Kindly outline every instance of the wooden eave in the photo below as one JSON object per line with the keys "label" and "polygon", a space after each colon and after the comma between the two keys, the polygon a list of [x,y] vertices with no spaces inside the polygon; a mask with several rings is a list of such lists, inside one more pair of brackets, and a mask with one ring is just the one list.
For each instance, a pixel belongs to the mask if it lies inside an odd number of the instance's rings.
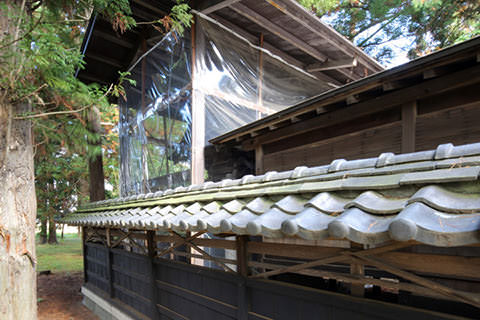
{"label": "wooden eave", "polygon": [[[191,3],[192,8],[223,25],[228,29],[244,37],[254,44],[262,46],[287,62],[309,73],[323,83],[325,87],[335,88],[383,70],[379,64],[330,27],[325,24],[317,17],[302,7],[295,0],[268,0],[262,1],[244,0],[206,1]],[[118,78],[118,71],[126,71],[138,56],[144,38],[148,45],[153,45],[159,35],[151,26],[143,25],[122,34],[113,30],[110,24],[100,18],[93,17],[87,30],[82,49],[86,66],[78,72],[78,78],[87,83],[96,82],[102,84],[114,83]],[[157,20],[169,12],[174,2],[162,0],[131,0],[132,14],[137,21],[144,22]]]}
{"label": "wooden eave", "polygon": [[402,65],[370,76],[321,94],[291,107],[241,127],[211,140],[211,144],[223,144],[240,145],[246,150],[251,150],[257,145],[279,139],[311,129],[315,126],[330,125],[339,122],[352,120],[370,114],[388,109],[409,99],[424,97],[456,88],[480,82],[480,36],[470,40],[417,59]]}

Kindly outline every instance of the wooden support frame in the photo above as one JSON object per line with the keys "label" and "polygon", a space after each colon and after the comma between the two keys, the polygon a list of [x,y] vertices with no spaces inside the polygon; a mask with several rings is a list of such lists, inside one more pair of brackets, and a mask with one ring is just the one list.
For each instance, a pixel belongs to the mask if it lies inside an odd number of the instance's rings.
{"label": "wooden support frame", "polygon": [[210,258],[207,260],[210,260],[214,262],[225,270],[225,271],[234,273],[236,272],[223,262],[218,259],[217,258],[212,256],[206,252],[198,246],[191,241],[185,240],[189,238],[184,238],[176,232],[172,232],[172,234],[178,238],[182,244],[185,244],[201,254],[201,255]]}
{"label": "wooden support frame", "polygon": [[207,15],[214,12],[222,9],[236,3],[242,1],[240,0],[224,0],[217,3],[202,10],[201,11],[202,13]]}
{"label": "wooden support frame", "polygon": [[309,72],[333,70],[345,68],[349,68],[356,67],[358,63],[357,59],[358,58],[355,57],[351,58],[335,60],[328,60],[325,62],[312,64],[307,66],[306,69]]}

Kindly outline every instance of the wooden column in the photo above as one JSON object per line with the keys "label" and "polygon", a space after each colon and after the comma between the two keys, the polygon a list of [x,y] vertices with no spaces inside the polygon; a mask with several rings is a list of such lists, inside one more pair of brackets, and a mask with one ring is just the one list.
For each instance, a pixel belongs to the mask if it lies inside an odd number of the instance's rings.
{"label": "wooden column", "polygon": [[263,148],[262,145],[260,145],[255,148],[255,174],[258,175],[263,174],[264,172],[263,158],[264,158]]}
{"label": "wooden column", "polygon": [[156,270],[154,261],[156,254],[155,231],[147,231],[147,248],[149,263],[149,272],[148,276],[150,277],[150,281],[151,287],[150,285],[151,293],[150,291],[151,301],[151,307],[152,319],[160,319],[160,314],[157,305],[158,297],[156,283]]}
{"label": "wooden column", "polygon": [[84,278],[84,283],[87,283],[88,279],[87,270],[87,262],[88,264],[86,257],[86,227],[82,227],[81,229],[82,243],[83,264]]}
{"label": "wooden column", "polygon": [[205,101],[204,94],[197,89],[196,79],[195,74],[196,70],[196,66],[195,62],[196,58],[196,40],[195,23],[193,23],[191,28],[192,58],[192,136],[192,140],[191,179],[191,184],[202,184],[204,181],[204,157],[205,135]]}
{"label": "wooden column", "polygon": [[[364,265],[360,263],[354,262],[353,261],[350,265],[350,274],[357,276],[364,276]],[[351,295],[359,297],[363,297],[364,295],[364,284],[360,283],[351,283],[350,285],[351,291]],[[351,243],[351,248],[356,248],[362,250],[364,249],[363,245],[356,243]]]}
{"label": "wooden column", "polygon": [[238,292],[237,315],[237,319],[242,320],[247,320],[248,318],[249,304],[247,282],[248,270],[248,265],[247,246],[248,236],[243,235],[241,236],[236,236],[236,250],[237,268],[237,272],[241,277],[238,284]]}
{"label": "wooden column", "polygon": [[415,150],[416,123],[417,111],[417,105],[416,101],[413,101],[402,105],[402,111],[401,109],[402,117],[402,138],[401,153],[407,153],[414,152]]}

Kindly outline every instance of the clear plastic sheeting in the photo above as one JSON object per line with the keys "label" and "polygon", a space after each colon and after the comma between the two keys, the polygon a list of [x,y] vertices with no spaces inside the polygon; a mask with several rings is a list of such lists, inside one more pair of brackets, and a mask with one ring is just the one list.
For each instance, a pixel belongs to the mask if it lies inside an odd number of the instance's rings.
{"label": "clear plastic sheeting", "polygon": [[312,76],[293,66],[262,48],[250,42],[216,23],[197,17],[196,32],[196,59],[194,80],[194,88],[204,95],[206,119],[206,141],[267,115],[280,111],[303,100],[326,90],[328,86]]}
{"label": "clear plastic sheeting", "polygon": [[[187,31],[183,36],[173,33],[168,34],[155,44],[153,38],[145,40],[141,54],[131,68],[131,77],[137,84],[125,84],[126,100],[120,101],[121,185],[120,192],[123,197],[189,185],[191,181],[192,119],[192,108],[205,108],[205,145],[208,140],[265,116],[276,112],[326,90],[328,86],[313,76],[293,66],[259,46],[250,42],[216,22],[196,16],[195,65],[193,78],[191,66],[192,58],[191,33]],[[194,141],[203,141],[201,137]]]}
{"label": "clear plastic sheeting", "polygon": [[169,33],[158,43],[149,49],[145,49],[146,54],[133,67],[130,78],[136,81],[136,85],[126,84],[126,101],[120,98],[120,121],[119,128],[121,148],[121,195],[125,196],[150,192],[190,184],[191,138],[191,43],[190,34],[186,32],[182,37],[173,33]]}

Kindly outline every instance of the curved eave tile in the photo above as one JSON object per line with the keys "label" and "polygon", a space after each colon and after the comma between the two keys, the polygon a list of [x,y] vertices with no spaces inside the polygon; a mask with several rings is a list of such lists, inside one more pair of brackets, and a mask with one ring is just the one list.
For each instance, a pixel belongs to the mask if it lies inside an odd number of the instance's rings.
{"label": "curved eave tile", "polygon": [[422,203],[417,202],[408,205],[392,222],[389,227],[389,233],[392,239],[399,241],[415,240],[429,245],[446,247],[466,245],[480,242],[480,213],[468,214],[450,214],[438,211]]}
{"label": "curved eave tile", "polygon": [[422,188],[415,193],[408,201],[408,203],[419,202],[424,203],[433,208],[443,212],[458,213],[471,213],[480,212],[480,194],[471,194],[455,193],[435,185],[431,185]]}
{"label": "curved eave tile", "polygon": [[335,238],[345,238],[357,243],[368,244],[375,244],[382,243],[389,240],[388,229],[390,223],[394,217],[373,215],[365,212],[357,208],[352,208],[347,210],[328,225],[328,229],[329,235]]}
{"label": "curved eave tile", "polygon": [[349,199],[345,199],[337,196],[330,192],[321,192],[310,200],[305,205],[305,207],[313,207],[322,212],[326,213],[330,213],[330,214],[343,212],[345,206],[349,201]]}
{"label": "curved eave tile", "polygon": [[307,208],[299,214],[282,222],[281,229],[284,234],[291,236],[298,236],[307,240],[321,240],[326,238],[329,236],[328,229],[328,225],[336,218],[313,207]]}
{"label": "curved eave tile", "polygon": [[286,213],[278,208],[274,207],[268,211],[255,219],[247,223],[247,233],[250,235],[262,235],[266,237],[275,238],[283,237],[282,236],[281,226],[283,221],[288,219],[292,217],[292,215]]}
{"label": "curved eave tile", "polygon": [[247,224],[258,217],[258,215],[247,208],[227,218],[220,221],[220,230],[223,232],[233,232],[237,234],[243,235],[248,233],[247,230]]}
{"label": "curved eave tile", "polygon": [[374,214],[392,214],[400,212],[405,206],[408,199],[404,198],[400,199],[387,198],[376,192],[372,191],[366,191],[361,194],[356,198],[345,205],[345,208],[350,208],[355,207],[367,212]]}

